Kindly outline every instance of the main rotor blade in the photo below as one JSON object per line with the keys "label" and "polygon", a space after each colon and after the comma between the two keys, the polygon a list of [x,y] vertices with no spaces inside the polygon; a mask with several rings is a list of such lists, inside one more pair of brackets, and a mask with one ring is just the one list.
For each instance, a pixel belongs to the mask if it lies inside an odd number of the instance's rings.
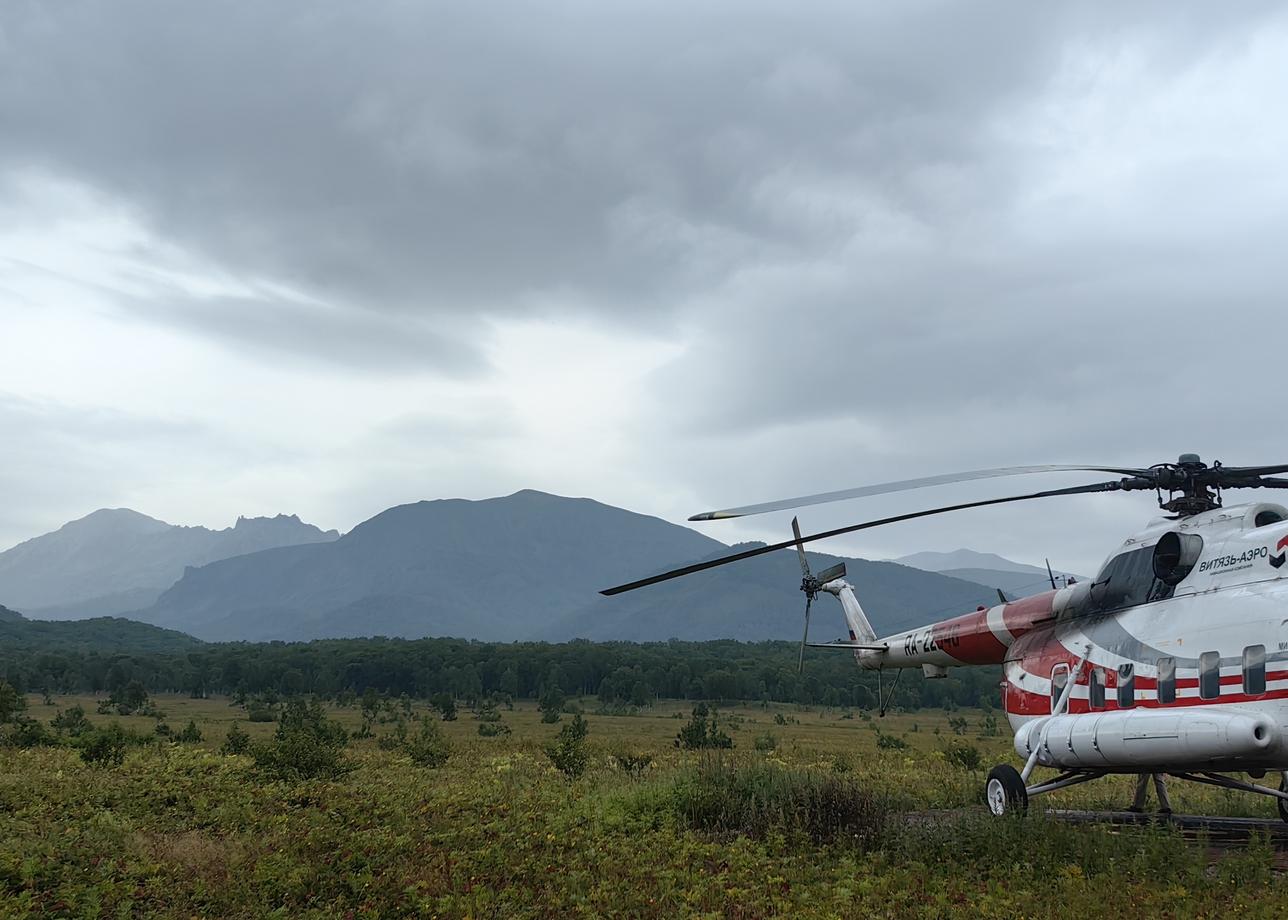
{"label": "main rotor blade", "polygon": [[799,525],[798,520],[795,516],[792,521],[792,528],[794,535],[801,569],[803,577],[809,579],[811,575],[806,555],[801,540],[801,531]]}
{"label": "main rotor blade", "polygon": [[1026,474],[1070,471],[1112,473],[1127,476],[1150,476],[1150,470],[1097,466],[1059,465],[1038,465],[988,469],[947,474],[878,484],[701,513],[690,517],[689,521],[705,521],[726,519],[823,503],[896,492],[952,483]]}
{"label": "main rotor blade", "polygon": [[[1122,490],[1123,486],[1119,480],[1021,495],[982,500],[930,509],[874,520],[801,537],[801,544],[898,522],[966,509],[1057,496]],[[689,565],[600,591],[601,595],[612,596],[654,584],[780,550],[796,546],[798,541],[794,540],[759,547]]]}
{"label": "main rotor blade", "polygon": [[1268,476],[1288,472],[1288,464],[1280,465],[1256,467],[1219,467],[1219,474],[1239,478],[1247,476]]}

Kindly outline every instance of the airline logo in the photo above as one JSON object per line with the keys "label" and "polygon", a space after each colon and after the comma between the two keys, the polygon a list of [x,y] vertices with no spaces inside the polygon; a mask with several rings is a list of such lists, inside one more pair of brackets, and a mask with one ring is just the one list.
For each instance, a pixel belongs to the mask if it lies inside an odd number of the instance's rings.
{"label": "airline logo", "polygon": [[1275,568],[1279,568],[1283,566],[1288,555],[1285,550],[1288,545],[1288,536],[1284,536],[1278,543],[1275,548],[1278,554],[1276,555],[1270,555],[1268,560],[1271,566]]}

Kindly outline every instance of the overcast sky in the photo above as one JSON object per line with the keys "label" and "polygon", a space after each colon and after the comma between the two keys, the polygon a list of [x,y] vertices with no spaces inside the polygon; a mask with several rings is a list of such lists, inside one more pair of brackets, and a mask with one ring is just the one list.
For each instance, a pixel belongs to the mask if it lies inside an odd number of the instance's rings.
{"label": "overcast sky", "polygon": [[[1279,4],[679,3],[60,3],[14,0],[0,11],[0,548],[102,507],[126,506],[175,523],[228,527],[238,515],[290,513],[341,531],[393,504],[438,497],[484,498],[528,487],[588,497],[678,521],[698,510],[891,479],[996,465],[1085,462],[1148,465],[1190,450],[1234,464],[1286,462],[1284,354],[1288,347],[1288,16]],[[1154,509],[1151,496],[1062,498],[899,525],[825,547],[872,558],[966,546],[1086,572]],[[1089,481],[1081,476],[1049,476],[934,489],[801,512],[807,530],[948,502]],[[699,527],[719,539],[782,538],[791,514]]]}

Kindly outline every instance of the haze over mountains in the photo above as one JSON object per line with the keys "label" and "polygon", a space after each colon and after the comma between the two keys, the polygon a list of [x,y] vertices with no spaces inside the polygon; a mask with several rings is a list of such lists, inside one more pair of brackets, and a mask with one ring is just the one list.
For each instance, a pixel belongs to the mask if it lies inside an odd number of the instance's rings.
{"label": "haze over mountains", "polygon": [[[242,520],[232,529],[178,528],[126,510],[97,513],[0,555],[0,602],[35,616],[114,613],[207,640],[292,640],[379,635],[407,637],[446,636],[499,640],[796,639],[800,634],[803,605],[796,554],[782,551],[612,598],[599,596],[600,588],[729,551],[728,546],[695,530],[582,498],[568,498],[528,490],[479,502],[456,499],[417,502],[388,509],[339,537],[288,517]],[[981,583],[890,562],[845,559],[849,575],[877,630],[888,633],[997,602],[993,580]],[[812,637],[824,641],[845,633],[838,605],[824,596],[814,610]],[[816,570],[834,563],[839,557],[810,553]],[[131,612],[119,607],[129,597],[144,598]]]}
{"label": "haze over mountains", "polygon": [[185,568],[278,546],[335,540],[340,535],[335,531],[323,531],[293,515],[239,519],[233,527],[220,530],[172,525],[128,509],[102,509],[0,553],[0,601],[30,616],[51,620],[111,615],[150,606],[162,592],[182,576]]}
{"label": "haze over mountains", "polygon": [[[629,639],[792,638],[799,635],[803,600],[794,553],[778,553],[614,598],[600,597],[600,588],[727,551],[728,547],[691,529],[596,502],[527,491],[485,501],[441,500],[398,506],[372,518],[333,543],[286,547],[229,559],[190,571],[137,618],[208,639],[296,639],[380,634],[394,636],[452,635],[483,639]],[[892,564],[847,561],[878,628],[892,628],[997,600],[994,590],[955,579]],[[844,632],[838,610],[828,633],[826,607],[817,622],[824,638]],[[815,564],[825,567],[832,557],[817,556]]]}
{"label": "haze over mountains", "polygon": [[[1050,583],[1046,568],[1016,562],[991,553],[983,553],[967,549],[960,549],[950,552],[921,552],[891,560],[897,563],[999,588],[1012,597],[1024,597],[1049,589]],[[1081,582],[1086,578],[1053,568],[1053,574],[1059,579],[1072,577]]]}

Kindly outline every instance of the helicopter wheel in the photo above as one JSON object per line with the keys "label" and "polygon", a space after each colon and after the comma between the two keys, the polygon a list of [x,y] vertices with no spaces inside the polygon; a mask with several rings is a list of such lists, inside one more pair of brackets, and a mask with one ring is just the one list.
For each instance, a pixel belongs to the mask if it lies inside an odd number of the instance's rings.
{"label": "helicopter wheel", "polygon": [[[1276,802],[1279,816],[1283,821],[1288,822],[1288,800],[1281,798],[1276,798]],[[1279,786],[1280,792],[1288,792],[1288,771],[1281,774],[1281,780]]]}
{"label": "helicopter wheel", "polygon": [[[1011,814],[1022,814],[1027,811],[1028,797],[1026,786],[1018,771],[1009,765],[1003,764],[994,767],[989,773],[985,788],[985,801],[991,813],[996,816]],[[1281,815],[1285,803],[1281,800]]]}

